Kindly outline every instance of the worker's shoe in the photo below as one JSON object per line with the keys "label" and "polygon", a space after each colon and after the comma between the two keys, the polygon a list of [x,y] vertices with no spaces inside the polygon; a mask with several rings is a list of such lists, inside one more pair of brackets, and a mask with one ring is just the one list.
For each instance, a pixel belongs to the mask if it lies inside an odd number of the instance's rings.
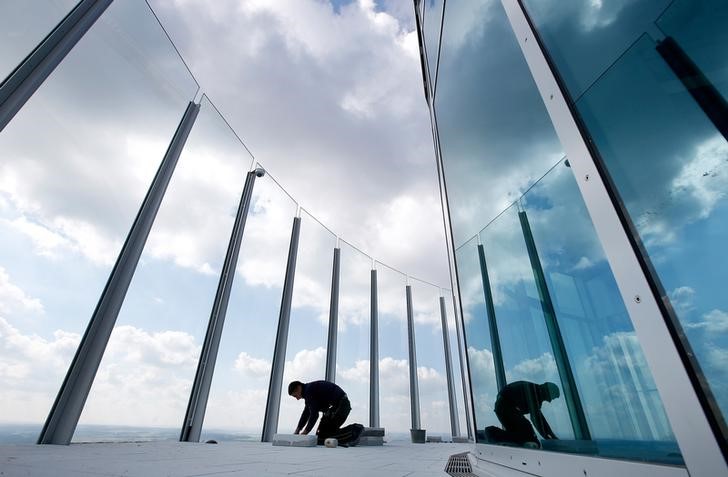
{"label": "worker's shoe", "polygon": [[360,424],[354,424],[353,427],[352,432],[352,436],[351,440],[347,443],[350,446],[355,446],[359,444],[361,436],[364,430],[364,426]]}

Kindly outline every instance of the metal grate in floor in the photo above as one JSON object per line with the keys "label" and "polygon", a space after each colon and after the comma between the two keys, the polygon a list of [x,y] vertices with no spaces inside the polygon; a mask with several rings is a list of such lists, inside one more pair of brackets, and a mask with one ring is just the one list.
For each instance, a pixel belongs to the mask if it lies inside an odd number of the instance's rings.
{"label": "metal grate in floor", "polygon": [[444,470],[448,474],[453,477],[477,477],[472,471],[472,467],[466,453],[454,454],[449,459]]}

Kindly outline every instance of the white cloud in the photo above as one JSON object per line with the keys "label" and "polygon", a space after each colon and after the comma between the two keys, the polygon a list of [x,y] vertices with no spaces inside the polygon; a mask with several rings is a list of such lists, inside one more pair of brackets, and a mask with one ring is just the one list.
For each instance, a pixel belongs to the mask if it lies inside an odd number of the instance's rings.
{"label": "white cloud", "polygon": [[256,378],[264,377],[270,374],[271,367],[271,363],[267,360],[254,357],[245,352],[241,352],[238,356],[235,362],[234,367],[246,376]]}
{"label": "white cloud", "polygon": [[527,359],[520,362],[508,371],[509,380],[525,380],[540,383],[548,381],[554,381],[558,382],[558,373],[555,361],[551,353],[547,352],[536,358]]}
{"label": "white cloud", "polygon": [[690,329],[702,329],[711,334],[716,334],[728,332],[728,313],[721,310],[715,309],[705,314],[704,314],[701,321],[696,323],[686,323],[685,326]]}
{"label": "white cloud", "polygon": [[19,287],[11,282],[10,277],[5,269],[0,266],[0,314],[11,314],[14,312],[25,312],[39,314],[44,314],[44,308],[40,300],[29,296]]}
{"label": "white cloud", "polygon": [[696,293],[694,289],[688,286],[684,286],[673,289],[669,294],[670,302],[677,313],[681,315],[694,309],[694,298]]}
{"label": "white cloud", "polygon": [[33,334],[25,334],[0,316],[0,400],[4,403],[0,412],[0,421],[9,422],[40,422],[46,418],[64,375],[80,340],[80,335],[60,330],[53,331],[48,338]]}
{"label": "white cloud", "polygon": [[707,218],[715,207],[717,203],[725,197],[728,186],[728,175],[726,166],[728,162],[728,144],[722,136],[717,135],[696,146],[692,160],[686,161],[682,169],[672,182],[673,193],[680,193],[689,195],[697,202],[699,209],[698,218]]}
{"label": "white cloud", "polygon": [[169,330],[154,332],[127,325],[115,327],[80,420],[81,424],[107,424],[118,425],[178,427],[185,411],[201,347],[193,336],[185,332]]}

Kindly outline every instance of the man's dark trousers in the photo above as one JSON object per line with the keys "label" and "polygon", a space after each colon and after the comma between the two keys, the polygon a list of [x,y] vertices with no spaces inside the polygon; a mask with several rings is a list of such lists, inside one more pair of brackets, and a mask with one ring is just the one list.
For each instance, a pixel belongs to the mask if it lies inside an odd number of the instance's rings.
{"label": "man's dark trousers", "polygon": [[346,420],[351,410],[350,402],[347,396],[345,394],[336,405],[332,406],[324,412],[319,425],[317,433],[319,444],[323,444],[324,440],[339,433],[343,424]]}
{"label": "man's dark trousers", "polygon": [[498,399],[495,405],[495,413],[505,429],[489,426],[487,430],[488,437],[497,442],[513,442],[521,445],[527,442],[538,442],[533,427],[529,421],[520,411],[510,404]]}

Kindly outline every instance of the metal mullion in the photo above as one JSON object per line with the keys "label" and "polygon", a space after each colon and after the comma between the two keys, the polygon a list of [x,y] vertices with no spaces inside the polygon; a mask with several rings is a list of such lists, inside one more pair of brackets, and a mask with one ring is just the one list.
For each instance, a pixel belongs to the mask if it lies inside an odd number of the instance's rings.
{"label": "metal mullion", "polygon": [[248,172],[246,178],[221,273],[207,329],[196,372],[180,437],[180,441],[199,441],[203,423],[222,333],[240,249],[256,177],[264,174],[263,168]]}
{"label": "metal mullion", "polygon": [[336,375],[337,353],[338,321],[339,294],[340,282],[340,249],[338,246],[334,248],[332,271],[332,281],[330,293],[330,301],[329,318],[327,342],[327,349],[325,379],[326,381],[335,382]]}
{"label": "metal mullion", "polygon": [[693,381],[670,330],[667,325],[653,288],[612,198],[611,189],[604,177],[571,109],[565,91],[554,73],[525,12],[518,0],[501,0],[507,16],[559,138],[566,152],[582,196],[613,273],[646,358],[681,452],[691,476],[711,476],[727,474],[728,467],[711,420],[706,413]]}
{"label": "metal mullion", "polygon": [[377,270],[372,268],[371,273],[370,315],[370,390],[369,413],[369,423],[370,427],[380,427],[379,391],[379,355],[378,332],[378,293]]}
{"label": "metal mullion", "polygon": [[497,387],[499,392],[506,386],[507,382],[499,334],[492,293],[483,244],[477,244],[481,274],[481,278],[486,307],[486,319],[488,322],[494,366]]}
{"label": "metal mullion", "polygon": [[15,69],[0,85],[0,133],[28,100],[50,75],[107,9],[113,0],[81,0],[32,52]]}
{"label": "metal mullion", "polygon": [[421,429],[419,393],[417,369],[415,334],[412,299],[412,294],[411,285],[406,285],[406,296],[408,335],[408,357],[410,389],[411,421],[413,430]]}
{"label": "metal mullion", "polygon": [[270,442],[277,431],[282,390],[282,384],[285,362],[294,282],[301,222],[301,218],[296,216],[293,222],[280,310],[272,363],[262,435],[261,442]]}
{"label": "metal mullion", "polygon": [[451,433],[452,437],[458,437],[460,432],[459,427],[457,408],[453,379],[450,344],[449,343],[449,335],[444,297],[440,295],[439,300],[443,338],[443,345],[446,373],[451,429]]}

